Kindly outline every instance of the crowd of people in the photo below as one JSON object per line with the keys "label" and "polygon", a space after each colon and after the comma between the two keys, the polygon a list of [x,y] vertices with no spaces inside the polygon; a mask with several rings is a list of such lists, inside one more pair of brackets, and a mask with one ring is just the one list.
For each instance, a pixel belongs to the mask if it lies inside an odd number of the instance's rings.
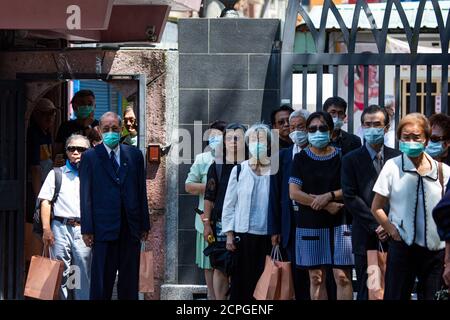
{"label": "crowd of people", "polygon": [[113,112],[105,112],[98,121],[94,118],[95,106],[95,94],[89,90],[81,90],[74,95],[71,103],[76,118],[62,123],[57,132],[56,139],[52,142],[52,131],[54,127],[57,109],[51,100],[43,98],[38,101],[32,114],[28,134],[29,175],[34,197],[31,201],[39,207],[43,233],[38,239],[32,235],[33,213],[28,209],[26,236],[27,260],[34,254],[48,254],[53,258],[63,261],[64,267],[60,293],[60,299],[93,300],[106,300],[111,299],[117,274],[117,294],[119,299],[138,299],[139,265],[141,242],[146,240],[150,228],[144,159],[137,146],[137,122],[132,106],[123,111],[123,119]]}
{"label": "crowd of people", "polygon": [[[342,130],[346,118],[347,104],[341,97],[331,97],[324,102],[322,111],[311,113],[282,106],[271,114],[271,127],[264,124],[255,124],[247,128],[241,124],[217,121],[210,125],[209,149],[196,157],[186,180],[186,191],[199,196],[196,218],[197,241],[196,250],[196,263],[205,273],[209,299],[251,300],[257,283],[264,269],[265,258],[275,246],[280,246],[284,259],[291,262],[296,300],[352,300],[356,291],[358,300],[368,300],[368,250],[387,252],[386,272],[383,286],[385,300],[410,300],[415,286],[418,299],[431,300],[443,285],[450,285],[450,195],[446,192],[450,175],[448,148],[450,144],[450,116],[435,113],[428,120],[423,114],[413,113],[404,116],[393,131],[393,101],[389,101],[386,107],[375,105],[365,107],[361,115],[361,138]],[[356,288],[353,284],[353,268],[356,272]],[[221,254],[212,255],[213,250]]]}

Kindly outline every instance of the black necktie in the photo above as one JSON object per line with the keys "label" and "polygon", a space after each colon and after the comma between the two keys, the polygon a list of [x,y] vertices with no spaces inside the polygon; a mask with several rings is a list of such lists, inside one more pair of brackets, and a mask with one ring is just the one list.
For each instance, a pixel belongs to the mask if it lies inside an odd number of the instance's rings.
{"label": "black necktie", "polygon": [[110,159],[115,173],[117,174],[119,169],[119,165],[116,160],[114,151],[112,150],[110,153]]}

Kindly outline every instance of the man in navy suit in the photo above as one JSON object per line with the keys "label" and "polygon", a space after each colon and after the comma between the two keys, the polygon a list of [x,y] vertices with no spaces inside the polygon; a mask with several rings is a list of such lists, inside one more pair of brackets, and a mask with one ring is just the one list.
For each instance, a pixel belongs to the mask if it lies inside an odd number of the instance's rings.
{"label": "man in navy suit", "polygon": [[150,227],[149,215],[146,188],[146,174],[143,155],[137,148],[125,145],[119,145],[121,126],[121,122],[117,114],[108,111],[102,116],[99,124],[103,142],[83,154],[80,167],[81,232],[86,245],[92,247],[92,258],[90,296],[91,300],[110,300],[117,272],[118,272],[118,299],[138,300],[138,293],[140,252],[140,240],[146,240]]}
{"label": "man in navy suit", "polygon": [[[373,187],[377,179],[382,167],[386,161],[401,154],[400,151],[392,149],[384,145],[384,137],[389,129],[389,117],[385,109],[375,105],[365,108],[361,116],[361,123],[364,135],[365,145],[357,149],[352,151],[343,157],[342,162],[341,184],[344,198],[344,204],[347,210],[353,216],[352,225],[352,245],[355,258],[355,266],[357,278],[357,300],[368,300],[367,277],[367,250],[375,250],[379,248],[379,240],[385,241],[387,238],[387,234],[377,222],[371,212],[371,207],[374,196]],[[388,212],[388,208],[384,209]]]}
{"label": "man in navy suit", "polygon": [[281,244],[281,247],[287,256],[287,260],[291,262],[294,280],[295,295],[297,300],[310,300],[310,289],[308,271],[296,268],[296,247],[295,243],[296,223],[296,214],[298,214],[298,205],[289,198],[289,181],[292,163],[295,155],[308,145],[306,127],[306,121],[309,115],[308,110],[297,110],[292,113],[289,118],[290,132],[289,137],[294,143],[290,148],[282,149],[279,153],[279,169],[277,173],[271,177],[271,188],[269,205],[268,230],[272,237],[272,245]]}

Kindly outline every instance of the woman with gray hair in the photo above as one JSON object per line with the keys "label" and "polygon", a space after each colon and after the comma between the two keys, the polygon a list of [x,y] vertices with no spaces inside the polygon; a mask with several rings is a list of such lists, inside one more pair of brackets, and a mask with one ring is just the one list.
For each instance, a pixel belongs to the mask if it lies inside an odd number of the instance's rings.
{"label": "woman with gray hair", "polygon": [[252,300],[255,287],[259,278],[263,271],[266,254],[270,253],[271,245],[268,229],[268,214],[271,166],[270,154],[272,137],[270,128],[263,124],[256,124],[249,128],[245,135],[245,140],[249,147],[250,159],[243,162],[233,168],[229,179],[222,212],[222,231],[227,235],[226,246],[228,250],[235,252],[235,263],[231,279],[231,285],[230,300]]}
{"label": "woman with gray hair", "polygon": [[[72,297],[76,300],[89,300],[91,253],[91,249],[85,245],[82,239],[80,223],[80,183],[78,169],[82,155],[90,146],[89,140],[81,135],[71,135],[66,142],[66,152],[67,158],[65,166],[53,169],[48,175],[38,196],[40,203],[43,234],[44,250],[49,250],[52,257],[64,262],[64,269],[60,295],[63,300]],[[73,271],[75,275],[72,280],[69,276]],[[57,192],[56,200],[53,204],[55,192]],[[59,191],[55,191],[58,185],[60,186]],[[69,292],[74,293],[69,296]]]}

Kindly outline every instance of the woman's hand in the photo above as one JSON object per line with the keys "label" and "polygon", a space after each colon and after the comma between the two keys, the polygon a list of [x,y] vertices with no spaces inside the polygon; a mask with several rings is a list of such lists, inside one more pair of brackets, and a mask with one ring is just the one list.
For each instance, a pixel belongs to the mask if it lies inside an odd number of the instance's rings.
{"label": "woman's hand", "polygon": [[203,234],[204,236],[204,240],[209,243],[208,238],[211,235],[213,235],[213,231],[211,225],[209,221],[205,221],[207,222],[204,222],[204,230]]}
{"label": "woman's hand", "polygon": [[396,227],[390,221],[387,226],[384,228],[392,239],[396,241],[401,241],[401,238],[399,233]]}
{"label": "woman's hand", "polygon": [[325,208],[330,214],[334,215],[338,213],[344,205],[345,204],[334,202],[330,202]]}
{"label": "woman's hand", "polygon": [[276,235],[272,235],[271,238],[272,246],[274,246],[279,245],[280,241],[280,234],[274,234]]}
{"label": "woman's hand", "polygon": [[317,195],[311,195],[314,199],[310,206],[313,210],[320,210],[324,209],[327,205],[332,199],[331,193],[325,193],[327,194]]}
{"label": "woman's hand", "polygon": [[234,243],[234,234],[233,232],[229,232],[228,234],[227,232],[226,249],[230,251],[235,251],[236,249],[236,247]]}

